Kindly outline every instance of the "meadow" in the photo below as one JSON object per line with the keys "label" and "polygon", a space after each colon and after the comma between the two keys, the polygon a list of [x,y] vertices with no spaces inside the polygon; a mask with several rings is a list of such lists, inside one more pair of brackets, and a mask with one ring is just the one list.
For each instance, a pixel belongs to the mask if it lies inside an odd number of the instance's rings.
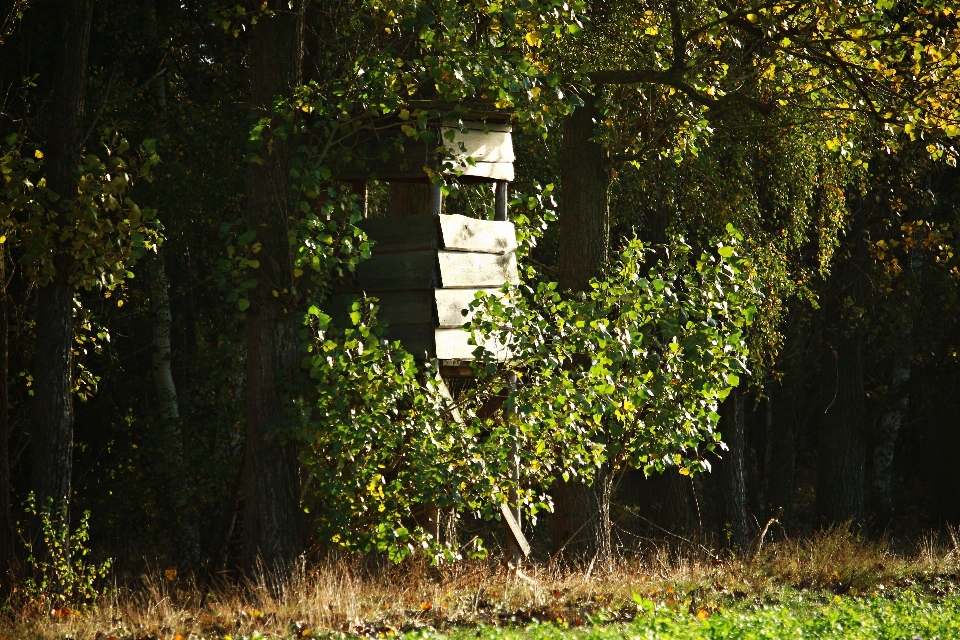
{"label": "meadow", "polygon": [[492,560],[438,567],[412,560],[396,565],[358,557],[330,558],[316,567],[303,568],[296,578],[277,590],[255,582],[198,583],[158,567],[130,585],[118,586],[87,609],[38,610],[27,602],[9,610],[0,627],[0,639],[146,640],[369,637],[531,639],[570,639],[871,638],[960,638],[960,596],[957,592],[960,553],[951,536],[927,536],[912,546],[867,542],[847,533],[831,531],[802,540],[783,540],[768,544],[750,559],[717,558],[700,550],[656,546],[607,567],[558,568],[545,565],[524,567],[517,573]]}

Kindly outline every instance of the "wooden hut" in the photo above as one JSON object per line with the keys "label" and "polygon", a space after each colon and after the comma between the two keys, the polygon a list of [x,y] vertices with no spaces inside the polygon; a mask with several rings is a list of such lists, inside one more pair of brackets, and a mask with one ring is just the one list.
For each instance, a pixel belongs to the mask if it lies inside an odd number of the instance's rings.
{"label": "wooden hut", "polygon": [[[507,219],[507,186],[514,176],[510,113],[482,106],[433,109],[439,116],[429,123],[427,139],[402,139],[402,150],[396,146],[403,120],[378,132],[379,145],[366,141],[368,160],[363,168],[346,168],[336,179],[352,182],[357,193],[366,198],[366,180],[374,179],[393,184],[390,216],[363,220],[359,225],[374,242],[371,258],[359,264],[354,278],[333,295],[330,304],[333,317],[344,317],[354,296],[363,293],[380,299],[379,318],[387,322],[386,338],[399,341],[415,357],[439,360],[441,365],[454,366],[459,361],[472,359],[475,346],[468,344],[469,334],[461,328],[468,319],[463,314],[478,291],[496,292],[505,282],[518,283],[515,228]],[[453,176],[462,183],[493,183],[494,220],[485,220],[444,214],[441,189],[430,179],[430,173]],[[435,105],[423,103],[415,106],[425,109]],[[495,345],[485,345],[496,353]]]}

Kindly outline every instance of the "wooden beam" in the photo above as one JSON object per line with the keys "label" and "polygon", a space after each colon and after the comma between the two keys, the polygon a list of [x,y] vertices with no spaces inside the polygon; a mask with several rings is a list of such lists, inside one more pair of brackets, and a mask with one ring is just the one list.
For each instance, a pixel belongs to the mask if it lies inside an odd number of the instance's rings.
{"label": "wooden beam", "polygon": [[508,221],[508,193],[509,183],[505,181],[497,181],[495,184],[495,208],[494,221],[503,222]]}
{"label": "wooden beam", "polygon": [[358,196],[357,202],[363,219],[367,219],[368,210],[367,180],[363,179],[351,181],[351,187],[352,193]]}

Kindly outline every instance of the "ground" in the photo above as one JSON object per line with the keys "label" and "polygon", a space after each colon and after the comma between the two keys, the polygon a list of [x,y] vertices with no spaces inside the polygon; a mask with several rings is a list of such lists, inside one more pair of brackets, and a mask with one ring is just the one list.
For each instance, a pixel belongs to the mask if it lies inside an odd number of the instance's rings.
{"label": "ground", "polygon": [[784,540],[768,544],[751,558],[731,559],[692,550],[653,546],[644,554],[620,559],[610,567],[579,570],[542,565],[525,567],[518,576],[493,560],[438,567],[412,561],[395,567],[370,558],[335,558],[310,568],[278,593],[256,583],[201,585],[158,567],[137,583],[115,588],[94,604],[83,607],[58,606],[42,602],[12,602],[8,617],[0,623],[0,638],[138,639],[315,638],[354,636],[428,638],[578,639],[863,638],[960,638],[960,595],[957,591],[960,554],[949,537],[926,536],[911,550],[894,550],[893,544],[865,542],[850,534],[832,531],[802,541]]}

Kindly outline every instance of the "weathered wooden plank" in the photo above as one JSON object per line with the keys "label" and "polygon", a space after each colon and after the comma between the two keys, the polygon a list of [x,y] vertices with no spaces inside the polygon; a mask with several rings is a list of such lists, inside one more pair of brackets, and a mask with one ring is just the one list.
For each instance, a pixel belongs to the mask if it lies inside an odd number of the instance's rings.
{"label": "weathered wooden plank", "polygon": [[435,302],[433,292],[428,290],[416,290],[412,291],[387,291],[369,294],[378,299],[379,308],[378,317],[393,326],[419,324],[435,324],[436,320],[434,310]]}
{"label": "weathered wooden plank", "polygon": [[[469,310],[470,304],[475,301],[475,296],[478,291],[483,291],[489,295],[501,295],[498,288],[489,288],[485,289],[438,289],[434,291],[439,327],[444,328],[454,328],[461,327],[474,316]],[[461,312],[466,309],[468,313],[465,317]]]}
{"label": "weathered wooden plank", "polygon": [[432,289],[438,285],[436,262],[436,253],[432,250],[419,250],[376,254],[356,265],[360,288],[369,294],[384,291],[394,291]]}
{"label": "weathered wooden plank", "polygon": [[463,131],[453,128],[443,128],[441,132],[445,151],[453,157],[458,164],[467,165],[466,158],[472,158],[475,162],[496,163],[512,163],[515,159],[511,134],[507,132],[469,130]]}
{"label": "weathered wooden plank", "polygon": [[461,180],[466,183],[479,182],[513,181],[515,176],[513,163],[509,162],[492,163],[488,162],[478,162],[474,165],[464,164],[457,164],[449,160],[443,163],[442,171],[446,174],[450,174],[454,172],[460,172]]}
{"label": "weathered wooden plank", "polygon": [[443,249],[457,251],[466,251],[501,254],[515,251],[517,247],[516,234],[513,223],[477,219],[459,215],[441,215],[439,219]]}
{"label": "weathered wooden plank", "polygon": [[448,360],[452,359],[463,360],[474,360],[473,351],[478,347],[468,344],[470,336],[470,334],[462,329],[458,328],[456,329],[435,329],[435,335],[436,357],[442,360]]}
{"label": "weathered wooden plank", "polygon": [[357,226],[365,232],[370,239],[374,241],[373,254],[377,254],[391,252],[433,249],[437,247],[438,234],[436,217],[424,212],[425,215],[398,217],[378,218],[363,220]]}
{"label": "weathered wooden plank", "polygon": [[388,327],[384,333],[384,337],[390,341],[400,341],[402,347],[409,353],[419,359],[436,357],[435,340],[434,334],[436,330],[432,324],[422,324],[420,325],[400,325]]}
{"label": "weathered wooden plank", "polygon": [[[441,360],[474,360],[473,352],[478,346],[469,344],[471,334],[460,328],[453,329],[447,328],[437,328],[435,332],[435,357]],[[505,348],[494,341],[489,341],[483,345],[499,359],[505,359],[509,354]]]}
{"label": "weathered wooden plank", "polygon": [[521,526],[511,508],[507,503],[501,503],[501,513],[514,539],[526,558],[530,555],[531,547],[522,532]]}
{"label": "weathered wooden plank", "polygon": [[503,254],[473,253],[441,250],[437,252],[440,271],[440,280],[443,288],[478,288],[499,287],[508,282],[516,284],[519,280],[516,258],[513,252]]}

